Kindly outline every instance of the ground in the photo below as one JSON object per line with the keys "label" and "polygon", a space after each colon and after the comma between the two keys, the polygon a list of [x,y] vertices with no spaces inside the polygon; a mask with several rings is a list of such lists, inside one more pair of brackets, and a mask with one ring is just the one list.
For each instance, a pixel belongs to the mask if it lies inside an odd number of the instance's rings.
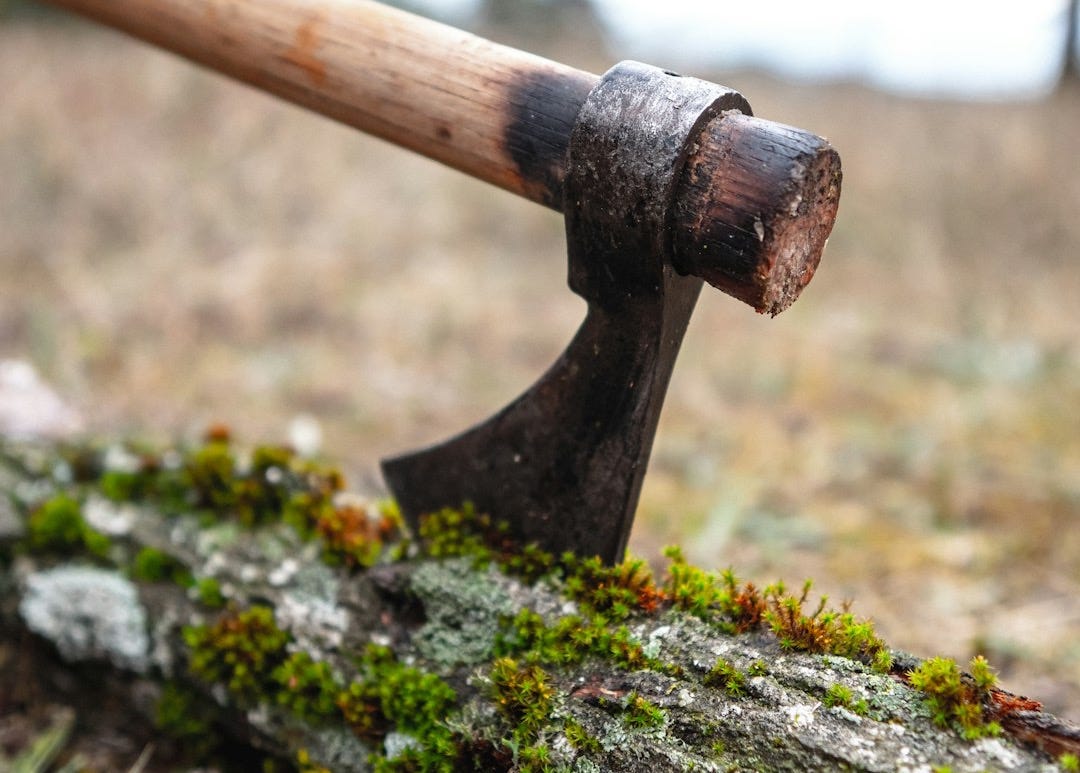
{"label": "ground", "polygon": [[[1075,265],[1080,236],[1080,89],[1029,103],[976,105],[901,99],[846,85],[818,87],[780,83],[747,73],[696,73],[742,89],[760,115],[825,134],[842,154],[845,178],[840,217],[817,277],[793,309],[771,320],[715,292],[703,296],[675,371],[630,549],[652,560],[665,542],[683,542],[691,559],[761,581],[810,577],[834,598],[853,597],[894,647],[966,661],[979,651],[1001,670],[1003,687],[1039,698],[1054,712],[1080,720],[1080,342],[1080,274]],[[320,422],[326,454],[345,461],[353,487],[378,492],[377,458],[442,438],[490,414],[536,378],[570,339],[585,307],[565,286],[565,250],[560,216],[102,30],[22,19],[0,28],[0,354],[27,359],[77,407],[91,430],[109,435],[192,436],[211,420],[224,420],[251,441],[281,439],[298,414]],[[575,57],[539,40],[534,49],[563,59]]]}

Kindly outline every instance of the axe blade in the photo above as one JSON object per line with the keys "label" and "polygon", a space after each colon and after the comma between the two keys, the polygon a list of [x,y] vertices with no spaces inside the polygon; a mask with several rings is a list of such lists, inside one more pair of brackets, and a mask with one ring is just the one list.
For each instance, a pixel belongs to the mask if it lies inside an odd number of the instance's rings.
{"label": "axe blade", "polygon": [[535,385],[491,419],[437,446],[383,461],[384,477],[414,529],[421,514],[465,502],[509,524],[511,536],[522,543],[535,542],[548,551],[596,555],[609,564],[620,561],[624,554],[664,395],[680,343],[702,283],[699,279],[671,274],[665,279],[671,304],[645,304],[611,314],[593,306],[567,350]]}
{"label": "axe blade", "polygon": [[384,477],[414,529],[421,514],[467,502],[509,526],[511,536],[523,543],[534,542],[549,551],[595,555],[612,564],[624,555],[660,411],[677,352],[702,284],[697,277],[680,275],[671,267],[669,222],[674,190],[691,142],[703,125],[726,109],[750,113],[745,99],[730,89],[633,62],[623,62],[606,73],[583,104],[569,142],[565,197],[570,287],[589,302],[588,315],[567,350],[535,385],[491,419],[437,446],[383,461]]}

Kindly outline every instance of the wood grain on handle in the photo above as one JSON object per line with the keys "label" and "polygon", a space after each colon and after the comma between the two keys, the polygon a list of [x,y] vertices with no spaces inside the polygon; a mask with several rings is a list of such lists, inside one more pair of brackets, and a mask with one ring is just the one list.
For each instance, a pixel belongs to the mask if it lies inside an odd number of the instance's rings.
{"label": "wood grain on handle", "polygon": [[367,0],[49,0],[54,4],[75,11],[334,119],[417,152],[531,200],[561,210],[563,159],[576,114],[598,76],[496,43],[448,26]]}

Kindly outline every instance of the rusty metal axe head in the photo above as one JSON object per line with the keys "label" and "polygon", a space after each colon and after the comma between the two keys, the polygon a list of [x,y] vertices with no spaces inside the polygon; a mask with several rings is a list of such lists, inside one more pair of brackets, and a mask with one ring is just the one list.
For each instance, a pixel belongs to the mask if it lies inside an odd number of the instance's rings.
{"label": "rusty metal axe head", "polygon": [[806,132],[752,117],[747,100],[731,89],[634,62],[623,62],[606,73],[586,99],[569,140],[563,207],[567,231],[570,287],[589,303],[586,318],[567,350],[535,385],[489,420],[437,446],[383,461],[384,476],[413,527],[423,513],[468,502],[509,525],[512,537],[558,553],[568,550],[616,563],[624,553],[669,376],[703,280],[763,312],[775,314],[789,306],[812,277],[836,214],[840,184],[839,157],[824,140]]}

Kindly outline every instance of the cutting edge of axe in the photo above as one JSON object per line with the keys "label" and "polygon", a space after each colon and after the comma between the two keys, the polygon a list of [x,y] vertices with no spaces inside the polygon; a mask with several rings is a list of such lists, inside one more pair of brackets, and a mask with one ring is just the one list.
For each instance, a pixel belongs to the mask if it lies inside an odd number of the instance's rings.
{"label": "cutting edge of axe", "polygon": [[[592,549],[610,562],[622,555],[670,370],[702,280],[766,313],[777,314],[791,304],[813,276],[836,215],[841,181],[839,157],[826,141],[808,132],[751,116],[749,106],[736,92],[636,63],[622,63],[601,77],[477,37],[466,32],[367,0],[48,0],[337,120],[405,147],[566,214],[572,288],[589,301],[589,315],[568,350],[537,385],[492,420],[442,446],[384,462],[384,473],[414,525],[420,508],[461,504],[446,497],[486,486],[493,516],[509,519],[514,535],[556,548]],[[534,470],[526,486],[519,481],[523,452],[537,443],[548,448],[535,463],[563,469],[562,492],[538,520],[529,503],[543,493],[550,475]],[[602,430],[585,431],[592,417],[559,401],[580,399],[606,415]],[[573,509],[574,529],[560,527],[551,508]],[[606,371],[588,352],[602,350],[606,360],[632,363]],[[596,516],[591,511],[614,498],[616,512]],[[491,459],[505,452],[513,435],[509,465]],[[614,537],[589,541],[594,530],[614,531]],[[552,422],[570,422],[550,441]],[[601,380],[567,378],[582,369]],[[592,495],[574,498],[573,491],[591,486]],[[578,461],[568,467],[562,455],[569,450]],[[463,476],[477,479],[464,489],[457,483]],[[423,505],[408,502],[421,489]],[[609,438],[624,435],[614,452]],[[597,465],[604,453],[618,460]],[[607,401],[623,407],[608,412]]]}

